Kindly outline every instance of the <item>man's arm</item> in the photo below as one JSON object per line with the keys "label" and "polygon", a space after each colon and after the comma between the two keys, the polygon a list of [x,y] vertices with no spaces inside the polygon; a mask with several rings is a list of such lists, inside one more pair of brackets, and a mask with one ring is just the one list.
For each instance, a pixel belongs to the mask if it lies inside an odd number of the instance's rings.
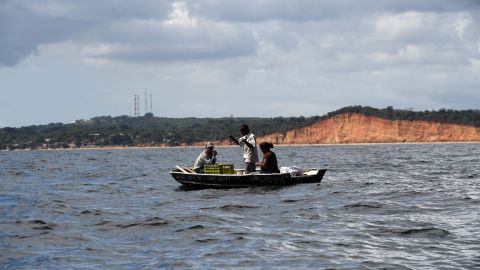
{"label": "man's arm", "polygon": [[238,145],[239,145],[239,141],[236,139],[231,135],[229,137],[232,142]]}
{"label": "man's arm", "polygon": [[212,156],[209,160],[207,156],[206,158],[208,161],[209,166],[211,164],[215,164],[216,162],[216,157],[217,153],[216,150],[213,150]]}
{"label": "man's arm", "polygon": [[272,154],[270,153],[266,153],[266,155],[265,153],[261,162],[257,162],[256,165],[262,167],[262,168],[265,167],[267,168],[270,167],[271,159]]}
{"label": "man's arm", "polygon": [[196,169],[203,168],[205,163],[205,156],[203,152],[196,158],[196,159],[194,163],[194,169]]}
{"label": "man's arm", "polygon": [[[255,138],[253,134],[249,135],[251,136],[247,136],[243,138],[243,142],[247,145],[248,148],[253,149],[255,146]],[[249,143],[249,139],[250,137],[250,141]]]}
{"label": "man's arm", "polygon": [[252,149],[255,147],[251,144],[245,139],[243,142],[247,145],[248,148]]}

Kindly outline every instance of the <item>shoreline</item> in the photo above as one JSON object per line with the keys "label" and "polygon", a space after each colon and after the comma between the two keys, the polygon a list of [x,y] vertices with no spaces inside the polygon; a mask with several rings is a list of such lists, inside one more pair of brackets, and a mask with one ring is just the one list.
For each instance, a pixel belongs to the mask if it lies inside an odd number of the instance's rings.
{"label": "shoreline", "polygon": [[[78,150],[82,151],[95,150],[109,150],[152,149],[172,149],[179,148],[177,149],[196,148],[204,148],[203,146],[193,145],[181,145],[179,146],[113,146],[91,147],[69,148],[57,148],[35,149],[18,149],[8,150],[4,149],[0,150],[0,152],[21,151],[73,151]],[[441,142],[388,142],[380,143],[376,142],[372,143],[345,143],[323,144],[278,144],[274,146],[277,148],[300,147],[310,147],[347,146],[357,146],[380,145],[409,145],[436,144],[480,144],[480,141],[443,141]],[[231,148],[238,147],[237,145],[218,145],[214,148]]]}

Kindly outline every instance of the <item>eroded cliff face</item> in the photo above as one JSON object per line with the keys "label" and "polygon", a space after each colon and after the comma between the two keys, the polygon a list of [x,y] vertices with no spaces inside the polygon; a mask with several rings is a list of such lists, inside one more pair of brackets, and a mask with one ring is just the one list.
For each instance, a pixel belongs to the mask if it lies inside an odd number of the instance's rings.
{"label": "eroded cliff face", "polygon": [[265,136],[258,137],[256,142],[269,141],[275,144],[326,144],[349,143],[388,143],[411,142],[433,142],[468,141],[480,141],[480,128],[452,124],[428,122],[424,121],[411,121],[401,120],[393,121],[371,116],[366,116],[362,114],[349,113],[335,116],[307,127],[289,131],[285,134],[278,133]]}
{"label": "eroded cliff face", "polygon": [[[392,121],[381,118],[352,113],[348,113],[335,116],[304,128],[296,129],[284,133],[276,133],[264,136],[257,136],[257,143],[268,141],[276,145],[283,144],[331,144],[354,143],[392,143],[415,142],[480,142],[480,128],[451,124],[422,121],[412,121],[400,120]],[[226,140],[216,141],[213,143],[218,146],[223,145],[233,145],[227,138]],[[205,146],[206,142],[200,142],[191,144],[195,146]]]}

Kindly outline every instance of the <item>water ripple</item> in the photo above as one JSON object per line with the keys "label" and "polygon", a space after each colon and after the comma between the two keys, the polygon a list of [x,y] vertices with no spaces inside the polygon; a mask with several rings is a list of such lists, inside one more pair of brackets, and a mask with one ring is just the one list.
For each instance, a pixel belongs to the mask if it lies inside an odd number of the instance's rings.
{"label": "water ripple", "polygon": [[[435,269],[474,269],[480,267],[480,235],[478,207],[480,203],[480,175],[478,171],[480,144],[400,144],[396,145],[364,145],[275,147],[280,165],[298,165],[306,167],[329,167],[322,183],[272,188],[251,188],[216,190],[192,190],[183,188],[168,175],[169,170],[177,165],[189,165],[198,154],[198,148],[96,150],[80,151],[13,151],[0,153],[0,223],[0,269],[98,269],[107,266],[116,269]],[[234,163],[238,169],[243,166],[239,148],[218,148],[222,163]]]}

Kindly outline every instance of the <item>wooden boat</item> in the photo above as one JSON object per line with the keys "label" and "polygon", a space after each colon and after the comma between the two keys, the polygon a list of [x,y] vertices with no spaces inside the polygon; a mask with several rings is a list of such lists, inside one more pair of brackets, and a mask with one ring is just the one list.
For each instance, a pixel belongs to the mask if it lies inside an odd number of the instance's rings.
{"label": "wooden boat", "polygon": [[189,169],[176,166],[178,167],[170,172],[170,173],[175,180],[187,187],[192,188],[238,188],[260,186],[284,186],[305,183],[320,183],[327,169],[310,169],[298,176],[293,176],[288,173],[282,173],[262,174],[264,173],[243,174],[243,170],[236,170],[236,174],[206,174],[196,173]]}

